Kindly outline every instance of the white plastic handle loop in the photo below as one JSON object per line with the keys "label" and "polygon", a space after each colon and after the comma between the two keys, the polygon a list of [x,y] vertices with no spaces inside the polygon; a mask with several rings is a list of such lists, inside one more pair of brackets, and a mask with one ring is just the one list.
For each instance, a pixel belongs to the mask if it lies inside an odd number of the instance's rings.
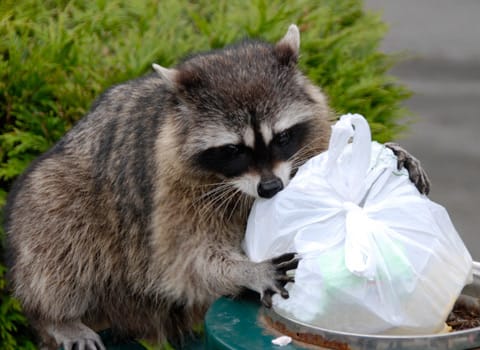
{"label": "white plastic handle loop", "polygon": [[[363,183],[370,165],[371,149],[371,135],[368,123],[364,117],[358,114],[347,114],[340,117],[339,121],[332,127],[332,133],[329,144],[327,166],[327,176],[330,175],[331,179],[330,183],[341,193],[346,196],[345,200],[349,200],[356,203],[360,200],[364,185]],[[337,161],[347,145],[349,144],[351,138],[353,138],[352,151],[351,159],[348,165],[347,172],[340,172],[338,168]],[[339,181],[340,176],[344,178],[344,181]]]}

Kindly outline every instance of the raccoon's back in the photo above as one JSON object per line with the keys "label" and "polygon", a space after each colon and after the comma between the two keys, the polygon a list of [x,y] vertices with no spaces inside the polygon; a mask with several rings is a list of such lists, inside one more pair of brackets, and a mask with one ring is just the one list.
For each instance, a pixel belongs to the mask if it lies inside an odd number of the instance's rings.
{"label": "raccoon's back", "polygon": [[[17,181],[12,188],[7,202],[5,219],[8,243],[9,263],[14,271],[27,270],[28,265],[34,263],[35,268],[56,271],[59,264],[71,269],[70,273],[87,272],[81,269],[96,269],[105,270],[111,267],[125,265],[125,259],[132,255],[136,255],[147,246],[150,214],[152,210],[155,172],[155,141],[166,113],[165,91],[160,79],[154,76],[147,76],[109,89],[94,104],[88,115],[81,120],[49,151],[37,159]],[[97,266],[101,260],[103,266]]]}

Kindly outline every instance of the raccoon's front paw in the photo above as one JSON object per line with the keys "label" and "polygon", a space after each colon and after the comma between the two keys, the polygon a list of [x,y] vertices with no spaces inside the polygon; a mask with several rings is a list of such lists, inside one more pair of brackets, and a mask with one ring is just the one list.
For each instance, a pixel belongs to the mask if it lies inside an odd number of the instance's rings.
{"label": "raccoon's front paw", "polygon": [[289,297],[289,292],[283,287],[289,282],[294,282],[294,277],[287,275],[287,271],[296,269],[300,260],[295,253],[287,253],[275,258],[256,264],[256,275],[253,289],[259,292],[261,296],[261,300],[263,305],[269,309],[272,305],[272,298],[273,294],[278,293],[285,299]]}
{"label": "raccoon's front paw", "polygon": [[410,179],[416,186],[420,193],[428,195],[430,191],[430,181],[425,171],[421,165],[420,161],[413,156],[407,151],[396,143],[385,143],[385,146],[392,150],[397,157],[398,161],[397,166],[399,170],[404,167],[408,170]]}

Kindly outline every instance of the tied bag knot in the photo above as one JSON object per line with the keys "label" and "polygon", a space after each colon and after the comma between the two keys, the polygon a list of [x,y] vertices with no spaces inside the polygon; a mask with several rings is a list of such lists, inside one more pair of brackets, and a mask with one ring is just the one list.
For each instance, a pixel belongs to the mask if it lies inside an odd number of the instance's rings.
{"label": "tied bag knot", "polygon": [[[369,280],[374,280],[377,272],[376,270],[375,245],[375,235],[382,231],[383,227],[378,226],[383,226],[369,218],[365,209],[350,201],[344,201],[342,206],[346,216],[345,223],[344,251],[345,257],[345,266],[350,272],[360,277],[363,277]],[[371,228],[377,228],[381,229],[377,231]]]}

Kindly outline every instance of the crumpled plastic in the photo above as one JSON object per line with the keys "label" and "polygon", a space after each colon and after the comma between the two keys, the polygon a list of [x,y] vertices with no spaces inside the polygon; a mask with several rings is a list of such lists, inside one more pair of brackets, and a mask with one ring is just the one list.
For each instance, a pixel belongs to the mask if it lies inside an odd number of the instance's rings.
{"label": "crumpled plastic", "polygon": [[333,127],[328,151],[310,159],[302,166],[286,188],[271,199],[257,199],[250,214],[243,246],[246,253],[252,261],[262,261],[289,252],[297,252],[302,259],[295,273],[295,283],[286,286],[291,298],[285,299],[275,295],[273,301],[275,311],[284,316],[316,326],[344,332],[375,334],[429,334],[441,331],[447,317],[463,287],[472,281],[472,258],[454,227],[445,209],[421,194],[411,182],[405,169],[397,170],[397,159],[391,150],[372,140],[368,123],[362,116],[349,114],[342,117]]}

